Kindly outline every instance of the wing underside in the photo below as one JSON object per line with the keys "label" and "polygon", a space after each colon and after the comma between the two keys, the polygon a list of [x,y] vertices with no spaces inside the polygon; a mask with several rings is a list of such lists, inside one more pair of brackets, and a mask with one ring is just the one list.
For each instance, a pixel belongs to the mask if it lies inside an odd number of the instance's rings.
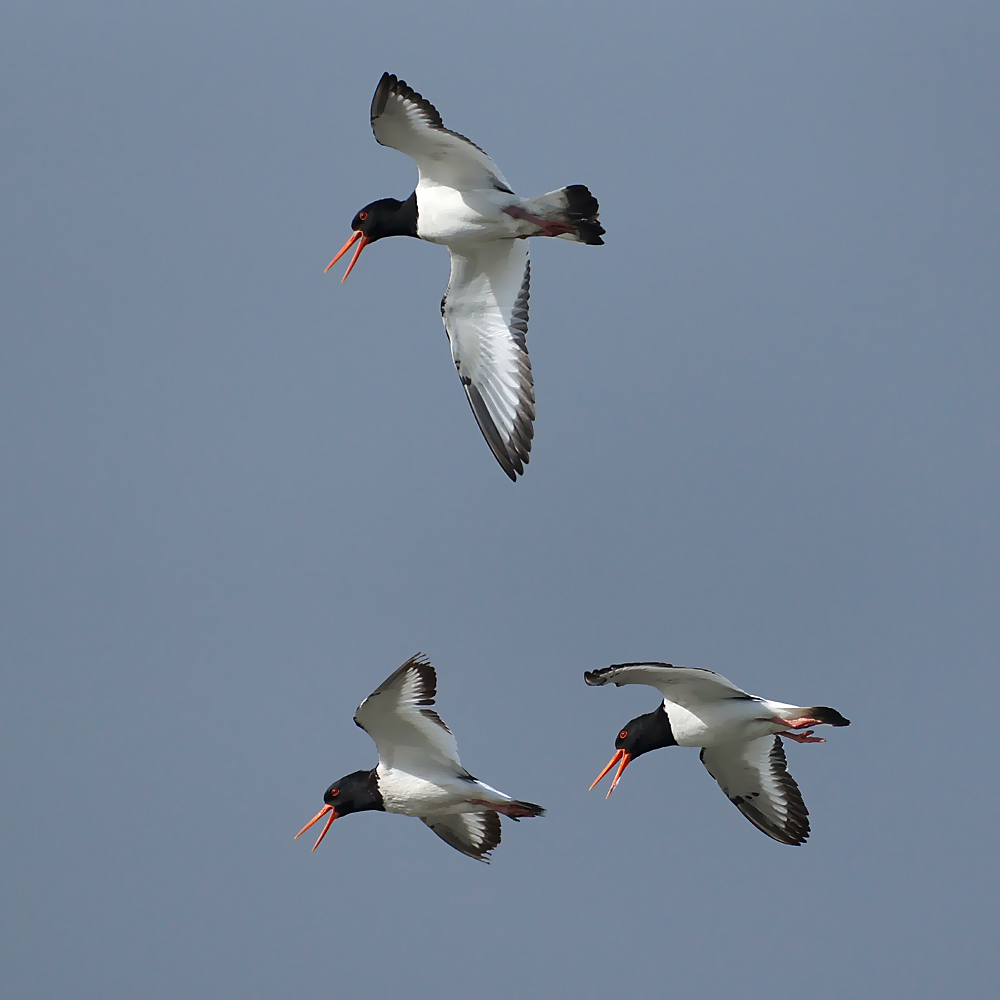
{"label": "wing underside", "polygon": [[464,813],[442,817],[422,818],[423,822],[443,840],[455,849],[468,856],[488,863],[490,852],[501,842],[501,828],[499,815],[492,811]]}
{"label": "wing underside", "polygon": [[796,782],[788,772],[782,741],[778,736],[764,736],[748,743],[726,744],[701,749],[701,760],[727,796],[754,826],[780,843],[796,846],[805,842],[810,830],[807,810]]}
{"label": "wing underside", "polygon": [[620,686],[626,684],[644,684],[659,690],[667,701],[692,709],[707,702],[736,699],[757,700],[721,675],[707,669],[682,667],[661,663],[630,663],[616,665],[584,673],[585,682],[593,687],[611,683]]}
{"label": "wing underside", "polygon": [[499,240],[460,252],[451,247],[452,268],[448,289],[442,303],[442,316],[457,371],[478,424],[497,461],[511,480],[523,473],[531,448],[535,413],[533,378],[526,345],[530,275],[530,263],[526,243],[516,240]]}
{"label": "wing underside", "polygon": [[393,74],[384,73],[374,95],[371,108],[371,122],[374,134],[379,143],[396,149],[410,156],[417,165],[421,178],[461,190],[492,189],[513,193],[497,166],[483,150],[464,136],[445,127],[437,108]]}
{"label": "wing underside", "polygon": [[378,749],[380,762],[389,767],[397,766],[397,759],[443,765],[448,769],[462,773],[455,737],[432,706],[436,695],[436,672],[426,658],[419,654],[407,661],[358,707],[354,717],[355,723],[372,737]]}

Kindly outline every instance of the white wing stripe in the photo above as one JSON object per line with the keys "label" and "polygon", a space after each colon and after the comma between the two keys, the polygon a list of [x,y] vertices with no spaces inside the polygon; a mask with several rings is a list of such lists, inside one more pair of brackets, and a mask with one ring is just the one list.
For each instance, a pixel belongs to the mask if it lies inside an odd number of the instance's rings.
{"label": "white wing stripe", "polygon": [[490,189],[513,193],[497,166],[483,150],[464,136],[445,128],[436,107],[392,74],[384,73],[374,95],[371,108],[372,129],[378,142],[407,154],[415,161],[422,179],[461,190]]}
{"label": "white wing stripe", "polygon": [[380,761],[388,767],[401,766],[404,761],[419,772],[429,765],[443,766],[456,774],[466,774],[461,767],[455,737],[432,707],[436,690],[436,673],[425,657],[418,655],[407,661],[361,704],[355,714],[355,722],[370,735],[376,744]]}
{"label": "white wing stripe", "polygon": [[809,836],[808,812],[796,783],[788,772],[781,739],[776,736],[765,736],[746,743],[735,743],[703,748],[700,759],[727,796],[753,825],[777,841],[791,845],[801,845]]}

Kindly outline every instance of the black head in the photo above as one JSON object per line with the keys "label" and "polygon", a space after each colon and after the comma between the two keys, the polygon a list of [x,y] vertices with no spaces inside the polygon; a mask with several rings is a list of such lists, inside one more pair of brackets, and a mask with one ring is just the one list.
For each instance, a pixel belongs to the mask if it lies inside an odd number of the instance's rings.
{"label": "black head", "polygon": [[390,236],[406,236],[417,237],[417,210],[416,191],[404,203],[392,198],[381,199],[367,205],[356,214],[351,224],[352,235],[326,268],[327,272],[347,250],[357,242],[358,246],[342,280],[346,279],[365,246],[380,239]]}
{"label": "black head", "polygon": [[361,770],[352,773],[331,784],[324,794],[324,804],[333,807],[339,817],[360,811],[385,809],[378,787],[375,772],[370,770]]}
{"label": "black head", "polygon": [[616,749],[624,750],[633,759],[655,749],[677,745],[666,712],[662,704],[654,711],[634,718],[619,733],[615,742]]}
{"label": "black head", "polygon": [[[388,236],[403,235],[416,236],[416,198],[415,193],[405,203],[393,198],[380,199],[367,205],[356,214],[351,224],[351,229],[364,235],[369,243]],[[411,225],[408,211],[412,204],[414,211]]]}
{"label": "black head", "polygon": [[633,759],[652,750],[677,744],[666,712],[661,704],[655,711],[638,717],[630,721],[619,733],[615,742],[616,752],[611,760],[590,787],[593,789],[617,762],[619,766],[608,793],[608,797],[615,788],[625,769]]}
{"label": "black head", "polygon": [[356,812],[368,810],[384,810],[384,803],[379,789],[375,770],[360,770],[352,773],[331,784],[324,794],[324,807],[296,835],[296,839],[328,813],[329,817],[313,848],[318,847],[335,819]]}

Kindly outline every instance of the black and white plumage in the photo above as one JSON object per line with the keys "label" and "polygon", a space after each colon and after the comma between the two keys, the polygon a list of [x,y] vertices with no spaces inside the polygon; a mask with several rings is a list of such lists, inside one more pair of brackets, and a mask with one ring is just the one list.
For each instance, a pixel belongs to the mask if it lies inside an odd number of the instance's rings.
{"label": "black and white plumage", "polygon": [[499,813],[517,819],[543,815],[545,809],[532,803],[515,800],[474,777],[460,763],[455,736],[434,709],[437,673],[425,657],[419,654],[407,661],[361,703],[354,716],[354,722],[374,739],[380,760],[374,770],[354,772],[331,784],[324,795],[324,808],[297,834],[296,838],[329,813],[329,818],[313,849],[317,848],[335,819],[353,812],[377,810],[418,817],[444,841],[462,853],[484,862],[501,840]]}
{"label": "black and white plumage", "polygon": [[532,236],[551,236],[594,245],[603,244],[598,203],[584,185],[572,185],[531,200],[517,197],[492,159],[471,140],[446,128],[434,106],[392,74],[384,73],[371,105],[371,123],[377,142],[408,154],[419,167],[416,191],[404,202],[385,198],[365,206],[352,221],[352,235],[327,269],[357,242],[358,246],[344,276],[345,280],[366,245],[382,238],[401,234],[445,245],[451,253],[451,275],[440,309],[456,369],[484,438],[506,474],[515,481],[529,459],[535,414],[533,378],[526,343],[531,265],[525,240]]}
{"label": "black and white plumage", "polygon": [[674,745],[701,747],[700,759],[730,800],[760,830],[780,843],[799,846],[810,836],[808,813],[797,784],[788,772],[781,737],[805,743],[824,742],[806,727],[826,724],[837,727],[851,724],[838,711],[824,706],[803,707],[772,701],[748,694],[717,673],[706,669],[678,667],[663,663],[629,663],[583,673],[589,686],[636,684],[651,685],[663,695],[663,702],[652,712],[630,721],[617,735],[616,754],[593,783],[591,789],[618,763],[618,769],[608,793],[609,797],[631,760],[652,750]]}

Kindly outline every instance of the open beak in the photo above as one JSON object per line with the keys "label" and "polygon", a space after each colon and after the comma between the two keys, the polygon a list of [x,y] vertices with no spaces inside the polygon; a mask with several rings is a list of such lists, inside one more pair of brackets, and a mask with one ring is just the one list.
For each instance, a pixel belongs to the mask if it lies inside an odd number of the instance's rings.
{"label": "open beak", "polygon": [[358,260],[363,249],[370,241],[361,231],[354,231],[351,237],[337,254],[325,268],[324,273],[328,272],[332,267],[348,250],[354,243],[361,240],[347,269],[342,279],[342,283],[344,282]]}
{"label": "open beak", "polygon": [[314,852],[326,835],[333,821],[338,818],[338,814],[333,806],[329,805],[324,805],[323,809],[301,829],[294,839],[296,839],[329,812],[331,814],[325,825],[312,850]]}
{"label": "open beak", "polygon": [[632,759],[631,755],[622,749],[619,749],[595,780],[590,787],[591,791],[614,766],[617,762],[619,766],[606,797],[610,797],[611,792],[613,792],[625,769]]}

